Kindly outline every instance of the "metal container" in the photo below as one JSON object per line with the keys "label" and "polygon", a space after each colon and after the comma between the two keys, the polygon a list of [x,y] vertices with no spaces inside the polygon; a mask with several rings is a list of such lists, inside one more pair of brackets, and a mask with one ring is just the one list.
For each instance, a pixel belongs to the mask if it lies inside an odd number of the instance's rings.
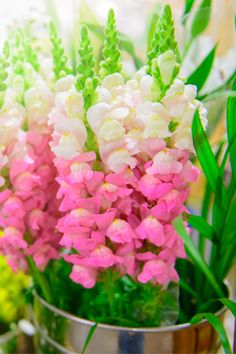
{"label": "metal container", "polygon": [[[165,327],[143,328],[131,328],[101,324],[98,325],[89,342],[86,352],[88,354],[161,354],[179,353],[183,354],[198,353],[215,353],[219,347],[219,339],[214,329],[205,320],[196,325],[185,324]],[[85,342],[91,328],[95,323],[72,315],[57,308],[51,305],[35,294],[34,309],[34,318],[36,330],[36,341],[37,353],[81,353]],[[225,309],[222,309],[216,314],[223,320]]]}

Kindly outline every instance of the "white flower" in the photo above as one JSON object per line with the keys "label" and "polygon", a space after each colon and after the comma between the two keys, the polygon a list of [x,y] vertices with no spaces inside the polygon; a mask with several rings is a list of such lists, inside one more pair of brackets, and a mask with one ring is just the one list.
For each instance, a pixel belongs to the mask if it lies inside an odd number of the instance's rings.
{"label": "white flower", "polygon": [[181,129],[177,129],[175,133],[174,133],[172,137],[172,141],[174,142],[174,147],[181,149],[188,150],[192,152],[194,151],[193,146],[191,128],[191,126],[187,126],[185,127],[181,127]]}
{"label": "white flower", "polygon": [[169,50],[158,56],[157,60],[158,62],[158,66],[160,70],[161,77],[164,84],[167,85],[170,83],[176,64],[176,57],[173,51],[171,50]]}
{"label": "white flower", "polygon": [[78,155],[78,153],[82,152],[82,147],[83,143],[79,142],[79,140],[73,134],[69,133],[64,133],[59,139],[58,144],[55,145],[51,147],[51,149],[55,154],[56,156],[61,157],[65,159],[70,160],[74,158]]}
{"label": "white flower", "polygon": [[125,131],[121,123],[116,120],[108,119],[110,120],[106,120],[101,126],[99,130],[99,137],[107,142],[120,139],[123,137],[124,137]]}
{"label": "white flower", "polygon": [[87,112],[87,120],[89,124],[95,133],[98,131],[103,121],[107,114],[110,110],[110,105],[106,103],[101,102],[101,103],[96,104],[89,108]]}
{"label": "white flower", "polygon": [[24,95],[24,100],[27,111],[29,125],[34,124],[32,125],[36,126],[43,124],[46,128],[48,119],[47,116],[50,111],[53,104],[53,94],[47,86],[44,81],[40,80],[40,81],[35,82],[34,86],[27,90]]}
{"label": "white flower", "polygon": [[115,73],[113,74],[108,75],[103,79],[102,86],[103,87],[107,89],[110,90],[115,87],[123,86],[124,84],[124,79],[122,75],[118,73]]}
{"label": "white flower", "polygon": [[113,172],[118,173],[122,172],[124,168],[128,166],[132,169],[136,166],[136,159],[130,156],[130,155],[126,149],[122,148],[114,151],[107,157],[106,162],[107,165]]}
{"label": "white flower", "polygon": [[160,103],[145,102],[137,106],[137,110],[136,117],[142,123],[144,127],[143,133],[142,137],[145,138],[143,139],[156,137],[163,138],[170,137],[171,134],[168,128],[170,120],[167,109]]}
{"label": "white flower", "polygon": [[55,84],[54,87],[56,93],[63,92],[67,91],[71,89],[75,83],[75,77],[72,75],[68,75],[64,77],[59,79]]}
{"label": "white flower", "polygon": [[58,109],[63,111],[64,110],[68,118],[77,118],[81,119],[83,115],[84,111],[84,103],[83,96],[81,93],[74,91],[69,91],[67,92],[61,92],[56,95],[55,100],[55,105]]}

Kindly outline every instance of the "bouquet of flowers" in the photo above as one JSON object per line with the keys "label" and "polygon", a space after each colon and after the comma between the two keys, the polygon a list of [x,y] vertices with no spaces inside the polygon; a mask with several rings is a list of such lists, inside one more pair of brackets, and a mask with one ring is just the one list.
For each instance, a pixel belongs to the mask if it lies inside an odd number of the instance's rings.
{"label": "bouquet of flowers", "polygon": [[75,69],[70,68],[54,24],[50,23],[50,36],[52,47],[52,59],[35,51],[33,35],[21,29],[5,44],[0,63],[1,89],[0,133],[1,148],[0,163],[1,178],[0,207],[0,223],[4,236],[0,238],[0,250],[6,257],[13,270],[21,269],[30,273],[33,277],[36,290],[48,302],[77,315],[99,322],[139,327],[175,324],[178,317],[178,274],[176,270],[176,260],[186,257],[183,241],[171,222],[182,214],[190,214],[185,205],[189,192],[189,184],[196,181],[199,171],[191,162],[194,152],[192,137],[192,121],[197,117],[202,130],[207,124],[207,111],[198,99],[196,86],[185,83],[185,78],[180,75],[181,59],[174,33],[174,27],[171,9],[166,5],[159,19],[148,55],[146,65],[128,79],[123,72],[114,12],[110,9],[104,33],[105,38],[101,62],[95,61],[87,27],[82,25],[79,52],[79,63]]}

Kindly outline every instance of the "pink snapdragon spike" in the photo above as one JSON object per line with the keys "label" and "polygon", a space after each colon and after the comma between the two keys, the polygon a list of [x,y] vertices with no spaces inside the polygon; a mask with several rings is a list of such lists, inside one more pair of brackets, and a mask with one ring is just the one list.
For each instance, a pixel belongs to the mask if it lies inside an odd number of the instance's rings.
{"label": "pink snapdragon spike", "polygon": [[[70,253],[72,249],[78,252],[78,256],[73,255],[64,257],[69,263],[74,264],[71,279],[85,287],[92,287],[99,279],[99,274],[110,268],[115,269],[122,275],[126,274],[143,283],[150,282],[166,286],[169,282],[178,280],[175,265],[176,258],[184,258],[185,254],[183,243],[172,227],[172,221],[186,209],[184,205],[189,192],[189,182],[195,182],[199,173],[189,160],[191,147],[182,149],[175,147],[171,140],[175,132],[159,130],[168,128],[155,123],[160,119],[170,123],[173,118],[166,105],[162,104],[153,105],[146,97],[139,82],[145,79],[145,74],[139,74],[139,79],[135,81],[135,90],[130,89],[134,83],[125,83],[121,75],[117,73],[105,77],[101,85],[97,89],[99,101],[89,108],[86,116],[95,136],[99,149],[101,160],[97,160],[95,153],[89,160],[85,146],[82,153],[79,149],[73,159],[67,158],[54,150],[56,156],[54,160],[58,173],[59,190],[58,195],[61,201],[61,210],[67,213],[57,223],[58,230],[63,234],[60,244]],[[184,106],[180,109],[186,109],[191,103],[184,98]],[[57,122],[55,117],[53,129],[57,129]],[[93,170],[97,163],[101,171]],[[201,104],[195,100],[196,109]],[[192,110],[189,119],[194,118]],[[168,139],[168,147],[163,137]],[[150,130],[146,124],[152,124]],[[86,275],[90,281],[86,283]]]}

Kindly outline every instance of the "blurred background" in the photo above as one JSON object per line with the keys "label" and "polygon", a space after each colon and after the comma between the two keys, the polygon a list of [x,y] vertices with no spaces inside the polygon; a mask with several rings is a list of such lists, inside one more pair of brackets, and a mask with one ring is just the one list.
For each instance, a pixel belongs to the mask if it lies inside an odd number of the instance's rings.
{"label": "blurred background", "polygon": [[[145,59],[147,48],[148,38],[155,14],[159,14],[163,5],[168,2],[171,6],[175,20],[176,32],[181,52],[184,56],[182,74],[187,77],[194,71],[212,49],[217,45],[215,61],[208,80],[200,92],[204,102],[208,109],[209,115],[209,121],[207,133],[211,140],[212,145],[216,150],[225,135],[225,105],[227,97],[227,85],[223,93],[217,94],[217,88],[225,84],[236,70],[236,45],[235,24],[236,0],[212,0],[212,5],[210,21],[205,31],[194,40],[189,47],[189,27],[191,23],[191,18],[194,14],[194,8],[198,7],[201,1],[196,0],[190,15],[183,16],[186,0],[56,0],[0,0],[0,43],[2,44],[13,24],[24,24],[33,18],[34,33],[37,38],[36,46],[46,53],[50,51],[50,43],[47,30],[49,21],[52,17],[60,34],[72,65],[77,63],[77,50],[79,43],[79,30],[82,23],[88,23],[97,57],[101,52],[101,27],[105,22],[108,10],[113,7],[116,14],[117,24],[125,49],[122,53],[125,65],[124,70],[131,75],[142,63]],[[194,186],[189,201],[189,205],[192,210],[200,210],[204,187],[204,180],[200,178],[198,184]],[[6,315],[11,316],[10,308],[14,308],[18,293],[28,286],[28,279],[19,278],[21,283],[14,291],[15,297],[9,300],[9,308]],[[232,288],[236,290],[236,267],[231,272],[230,279]],[[0,301],[6,302],[6,293],[2,290],[5,286],[0,284]],[[228,328],[232,330],[232,318],[230,318]],[[14,313],[16,320],[23,315]]]}

